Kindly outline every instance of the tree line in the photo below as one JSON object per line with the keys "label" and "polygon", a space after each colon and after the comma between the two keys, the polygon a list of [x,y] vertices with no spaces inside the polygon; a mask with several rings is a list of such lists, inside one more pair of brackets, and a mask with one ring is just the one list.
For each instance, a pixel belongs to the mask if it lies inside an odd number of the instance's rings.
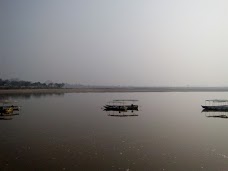
{"label": "tree line", "polygon": [[0,89],[21,89],[25,88],[34,89],[41,89],[58,88],[63,88],[65,84],[63,83],[48,83],[34,82],[19,80],[10,80],[6,79],[6,80],[0,78]]}

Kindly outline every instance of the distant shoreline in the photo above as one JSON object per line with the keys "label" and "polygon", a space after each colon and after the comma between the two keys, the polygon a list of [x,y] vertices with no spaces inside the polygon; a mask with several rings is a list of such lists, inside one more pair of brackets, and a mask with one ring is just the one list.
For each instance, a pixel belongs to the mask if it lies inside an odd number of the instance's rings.
{"label": "distant shoreline", "polygon": [[45,93],[49,94],[53,93],[108,93],[135,92],[228,92],[228,87],[114,87],[108,88],[110,87],[106,87],[100,88],[94,87],[89,88],[87,87],[85,88],[72,88],[52,89],[0,89],[0,95],[15,94],[32,94]]}

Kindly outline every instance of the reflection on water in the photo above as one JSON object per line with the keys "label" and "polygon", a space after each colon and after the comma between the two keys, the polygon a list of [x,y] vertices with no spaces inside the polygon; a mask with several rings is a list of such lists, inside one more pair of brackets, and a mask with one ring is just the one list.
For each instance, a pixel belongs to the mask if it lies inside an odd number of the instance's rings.
{"label": "reflection on water", "polygon": [[137,112],[136,114],[137,111],[132,111],[134,110],[130,111],[125,111],[127,112],[123,111],[113,111],[109,110],[105,110],[103,111],[107,111],[106,112],[108,116],[119,117],[127,117],[134,116],[138,116]]}
{"label": "reflection on water", "polygon": [[0,116],[0,120],[12,120],[13,118],[11,115],[9,116]]}
{"label": "reflection on water", "polygon": [[27,99],[36,98],[51,97],[56,97],[54,96],[59,97],[57,96],[62,97],[64,96],[64,93],[30,93],[32,94],[28,93],[24,93],[26,94],[16,94],[2,95],[1,94],[0,99],[7,99],[5,98],[12,99]]}
{"label": "reflection on water", "polygon": [[138,110],[139,109],[127,110],[123,110],[113,109],[115,110],[111,109],[104,109],[102,110],[106,112],[108,116],[119,117],[127,117],[134,116],[138,116],[137,112]]}
{"label": "reflection on water", "polygon": [[115,114],[108,114],[108,116],[117,117],[125,117],[138,116],[137,114],[129,114],[125,115]]}
{"label": "reflection on water", "polygon": [[228,112],[222,111],[220,111],[216,110],[218,111],[205,110],[206,109],[202,110],[202,113],[205,113],[205,116],[209,118],[217,118],[228,119]]}
{"label": "reflection on water", "polygon": [[2,113],[0,116],[0,120],[12,120],[14,118],[12,117],[20,114],[18,113],[13,114],[2,115]]}

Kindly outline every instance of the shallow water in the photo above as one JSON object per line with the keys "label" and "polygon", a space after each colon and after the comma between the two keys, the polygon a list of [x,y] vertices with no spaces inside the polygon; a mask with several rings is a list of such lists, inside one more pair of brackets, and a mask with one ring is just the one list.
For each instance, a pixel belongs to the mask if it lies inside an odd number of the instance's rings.
{"label": "shallow water", "polygon": [[[224,119],[217,117],[207,117],[215,115],[212,113],[203,113],[200,105],[207,99],[228,99],[228,93],[220,92],[213,93],[199,92],[195,93],[189,92],[179,93],[173,92],[167,93],[76,93],[52,95],[11,96],[10,99],[17,100],[22,107],[19,115],[12,116],[12,120],[0,120],[0,170],[90,170],[94,171],[121,170],[182,170],[226,170],[228,167],[228,138],[227,134],[228,126],[228,119]],[[110,112],[106,112],[101,109],[105,103],[114,99],[139,99],[140,110],[135,113],[139,116],[119,117],[109,116]]]}

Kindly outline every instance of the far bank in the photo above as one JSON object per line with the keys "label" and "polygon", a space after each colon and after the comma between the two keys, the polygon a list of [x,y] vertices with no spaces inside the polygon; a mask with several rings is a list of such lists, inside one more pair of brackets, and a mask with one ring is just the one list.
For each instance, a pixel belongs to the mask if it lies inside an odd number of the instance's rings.
{"label": "far bank", "polygon": [[228,91],[228,87],[104,87],[100,88],[94,87],[87,87],[83,88],[71,88],[51,89],[0,89],[0,95],[15,94],[27,94],[46,93],[89,93],[89,92],[93,93],[100,92],[98,93],[107,92],[111,92],[109,93],[116,92],[164,92],[226,92]]}

